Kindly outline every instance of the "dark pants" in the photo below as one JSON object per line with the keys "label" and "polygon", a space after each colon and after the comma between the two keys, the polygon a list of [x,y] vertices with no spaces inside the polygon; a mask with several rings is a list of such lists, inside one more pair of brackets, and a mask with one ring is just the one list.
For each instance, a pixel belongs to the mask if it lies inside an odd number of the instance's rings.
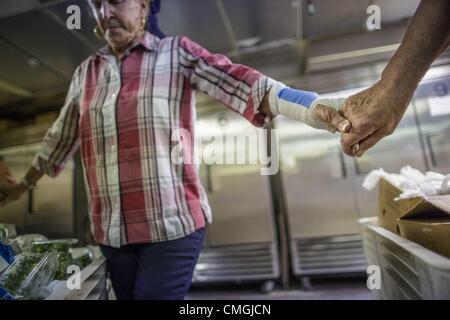
{"label": "dark pants", "polygon": [[114,291],[119,300],[129,300],[133,299],[142,300],[183,300],[191,285],[193,273],[203,243],[205,227],[185,237],[179,239],[161,242],[145,244],[133,244],[124,246],[120,248],[114,248],[107,246],[99,246],[107,260],[107,266]]}

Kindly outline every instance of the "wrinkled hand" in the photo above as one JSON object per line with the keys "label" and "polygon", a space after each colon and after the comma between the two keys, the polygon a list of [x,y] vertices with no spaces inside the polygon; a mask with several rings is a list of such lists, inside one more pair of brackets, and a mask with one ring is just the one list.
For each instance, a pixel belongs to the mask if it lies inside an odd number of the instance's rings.
{"label": "wrinkled hand", "polygon": [[345,99],[319,99],[318,104],[314,106],[313,114],[315,126],[313,127],[320,129],[324,129],[334,133],[337,131],[344,133],[349,131],[352,125],[349,120],[345,118],[339,110],[340,110]]}
{"label": "wrinkled hand", "polygon": [[14,179],[9,169],[4,162],[0,160],[0,182],[4,181],[5,180],[10,179],[14,180]]}
{"label": "wrinkled hand", "polygon": [[352,124],[351,130],[341,136],[341,141],[342,149],[347,155],[360,157],[380,140],[384,137],[392,134],[403,116],[411,99],[411,95],[409,92],[402,95],[394,90],[390,90],[379,81],[377,84],[346,99],[342,107],[341,112]]}
{"label": "wrinkled hand", "polygon": [[8,197],[6,185],[8,184],[15,183],[15,180],[11,173],[9,169],[3,161],[0,161],[0,207],[7,198]]}
{"label": "wrinkled hand", "polygon": [[14,178],[10,177],[0,183],[0,207],[4,207],[5,206],[9,203],[16,200],[19,200],[23,194],[27,192],[27,188],[21,184],[16,182],[15,182]]}

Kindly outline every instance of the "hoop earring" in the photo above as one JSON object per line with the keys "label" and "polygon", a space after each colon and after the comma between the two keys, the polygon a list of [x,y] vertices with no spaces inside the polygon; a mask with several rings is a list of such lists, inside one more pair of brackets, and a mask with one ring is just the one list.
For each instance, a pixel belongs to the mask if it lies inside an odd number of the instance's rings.
{"label": "hoop earring", "polygon": [[93,31],[96,37],[101,40],[104,39],[103,33],[98,25],[94,27]]}
{"label": "hoop earring", "polygon": [[141,30],[145,30],[147,22],[147,19],[146,18],[142,18],[142,23]]}

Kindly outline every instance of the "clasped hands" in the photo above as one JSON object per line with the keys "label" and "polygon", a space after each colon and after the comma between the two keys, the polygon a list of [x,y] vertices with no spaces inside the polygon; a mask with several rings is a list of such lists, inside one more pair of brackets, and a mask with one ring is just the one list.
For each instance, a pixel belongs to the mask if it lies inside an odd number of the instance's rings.
{"label": "clasped hands", "polygon": [[[343,152],[349,156],[354,156],[361,157],[365,152],[376,144],[383,138],[393,133],[406,110],[412,96],[405,94],[397,94],[394,87],[390,88],[390,86],[380,81],[371,87],[347,98],[343,104],[339,111],[320,105],[315,108],[315,116],[322,121],[330,124],[341,132],[341,145]],[[347,128],[342,128],[342,123],[347,120],[351,123]]]}

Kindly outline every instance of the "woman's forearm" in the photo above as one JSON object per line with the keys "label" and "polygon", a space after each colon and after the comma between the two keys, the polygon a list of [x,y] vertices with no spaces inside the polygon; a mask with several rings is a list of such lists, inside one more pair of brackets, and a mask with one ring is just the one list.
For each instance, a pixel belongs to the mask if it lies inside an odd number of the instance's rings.
{"label": "woman's forearm", "polygon": [[446,49],[450,40],[450,0],[423,0],[420,4],[407,30],[400,46],[382,73],[382,81],[387,88],[391,88],[393,93],[396,95],[412,96],[413,92],[433,61]]}
{"label": "woman's forearm", "polygon": [[280,114],[288,118],[302,122],[309,126],[314,128],[327,130],[333,133],[337,131],[346,132],[350,129],[351,125],[349,121],[341,116],[339,112],[344,99],[334,98],[327,99],[321,98],[316,92],[306,91],[290,88],[283,84],[272,79],[273,83],[271,88],[265,95],[261,103],[260,108],[265,115],[273,117]]}
{"label": "woman's forearm", "polygon": [[36,185],[43,175],[42,173],[33,167],[30,167],[30,168],[27,172],[24,178],[25,178],[26,181],[32,185]]}

